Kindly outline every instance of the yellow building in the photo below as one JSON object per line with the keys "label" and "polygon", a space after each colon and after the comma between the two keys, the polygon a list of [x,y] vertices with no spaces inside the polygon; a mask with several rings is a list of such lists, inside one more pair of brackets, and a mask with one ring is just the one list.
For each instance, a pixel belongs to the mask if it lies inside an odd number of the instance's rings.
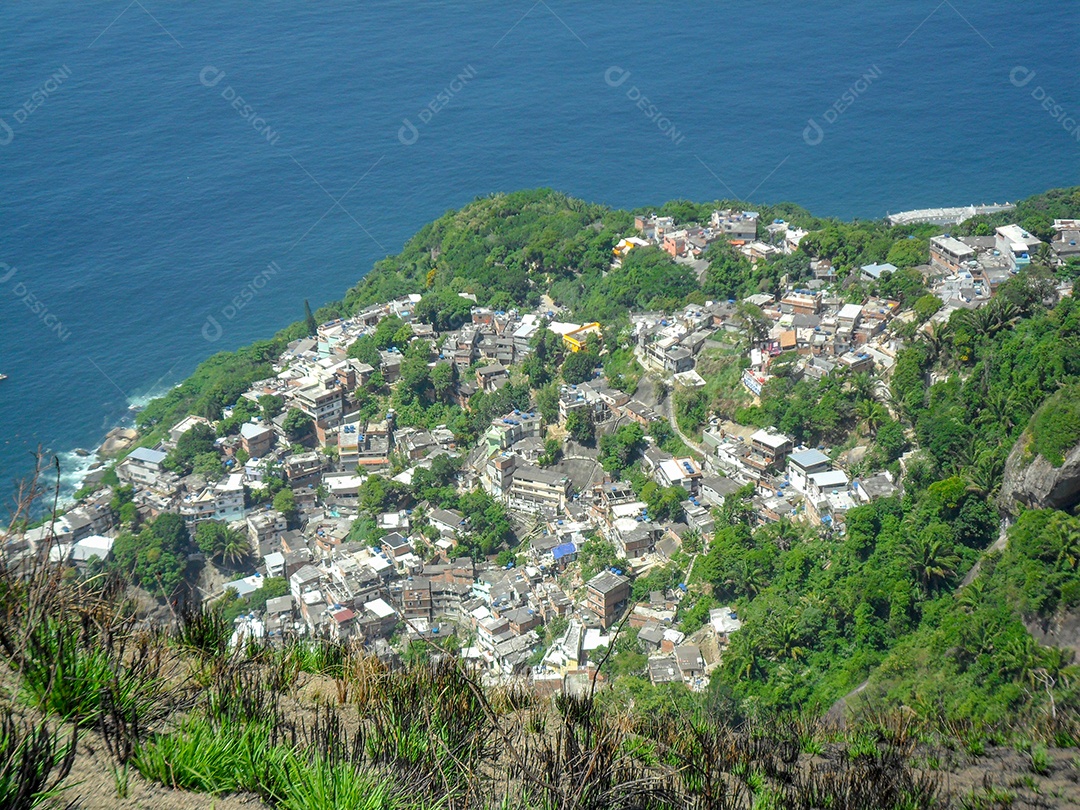
{"label": "yellow building", "polygon": [[586,348],[587,337],[592,334],[601,335],[601,325],[596,322],[592,322],[579,327],[576,329],[563,335],[564,343],[571,352],[579,352]]}

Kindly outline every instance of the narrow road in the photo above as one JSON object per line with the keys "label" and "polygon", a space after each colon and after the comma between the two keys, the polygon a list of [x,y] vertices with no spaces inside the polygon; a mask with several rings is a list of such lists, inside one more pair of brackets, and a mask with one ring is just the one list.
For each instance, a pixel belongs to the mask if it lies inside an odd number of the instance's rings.
{"label": "narrow road", "polygon": [[707,454],[699,444],[683,433],[677,423],[674,410],[673,395],[668,395],[664,400],[662,407],[664,408],[669,422],[673,430],[687,446],[690,450],[705,458]]}

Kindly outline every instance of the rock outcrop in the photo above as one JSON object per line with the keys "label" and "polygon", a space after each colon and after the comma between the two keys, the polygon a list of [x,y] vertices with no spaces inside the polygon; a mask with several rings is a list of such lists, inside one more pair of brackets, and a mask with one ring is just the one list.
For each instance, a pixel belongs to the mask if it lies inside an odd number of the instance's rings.
{"label": "rock outcrop", "polygon": [[1064,463],[1057,467],[1041,455],[1031,456],[1029,431],[1024,432],[1009,455],[1004,472],[1004,478],[999,498],[999,507],[1005,512],[1013,512],[1018,504],[1033,508],[1049,508],[1071,511],[1080,503],[1080,444],[1075,445],[1064,454]]}

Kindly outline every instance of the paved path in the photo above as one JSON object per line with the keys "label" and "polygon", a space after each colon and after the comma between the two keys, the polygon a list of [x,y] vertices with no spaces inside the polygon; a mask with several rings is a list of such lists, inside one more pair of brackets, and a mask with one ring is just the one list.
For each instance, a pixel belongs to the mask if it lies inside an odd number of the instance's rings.
{"label": "paved path", "polygon": [[677,423],[674,410],[673,394],[669,394],[664,400],[662,406],[666,413],[669,422],[673,430],[687,446],[691,451],[705,458],[707,454],[700,444],[683,433]]}

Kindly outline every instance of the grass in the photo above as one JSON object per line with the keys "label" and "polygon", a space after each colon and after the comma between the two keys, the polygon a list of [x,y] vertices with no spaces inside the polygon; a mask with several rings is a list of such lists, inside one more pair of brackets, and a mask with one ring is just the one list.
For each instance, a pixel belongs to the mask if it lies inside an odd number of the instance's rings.
{"label": "grass", "polygon": [[32,724],[18,723],[9,715],[4,715],[0,721],[0,806],[8,810],[26,810],[50,804],[63,793],[61,783],[70,771],[76,754],[77,726],[73,731],[70,741],[65,742],[57,731],[51,728],[45,720]]}
{"label": "grass", "polygon": [[37,624],[28,635],[28,646],[18,663],[24,695],[30,704],[47,713],[85,725],[95,725],[110,706],[124,714],[139,713],[153,704],[159,691],[161,666],[160,648],[146,637],[139,643],[129,643],[130,639],[113,633],[100,633],[91,625],[50,617]]}

